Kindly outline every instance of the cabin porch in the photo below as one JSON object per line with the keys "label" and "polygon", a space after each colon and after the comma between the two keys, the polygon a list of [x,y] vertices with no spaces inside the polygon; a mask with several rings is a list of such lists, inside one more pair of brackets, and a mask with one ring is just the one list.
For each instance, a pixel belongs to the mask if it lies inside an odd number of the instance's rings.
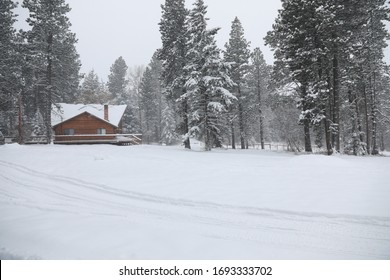
{"label": "cabin porch", "polygon": [[81,134],[77,135],[55,135],[53,143],[56,144],[68,144],[66,145],[75,144],[111,144],[124,146],[133,145],[138,145],[142,144],[142,134],[98,134],[100,135],[94,134]]}

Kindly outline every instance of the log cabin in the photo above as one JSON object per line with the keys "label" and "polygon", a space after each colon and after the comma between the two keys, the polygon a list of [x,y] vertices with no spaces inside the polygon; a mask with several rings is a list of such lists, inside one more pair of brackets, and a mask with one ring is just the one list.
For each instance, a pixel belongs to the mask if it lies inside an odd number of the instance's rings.
{"label": "log cabin", "polygon": [[126,145],[126,144],[141,144],[141,135],[126,135],[122,134],[123,116],[126,109],[127,105],[123,105],[73,104],[60,103],[53,105],[52,116],[52,125],[54,133],[54,144],[98,144],[102,143]]}

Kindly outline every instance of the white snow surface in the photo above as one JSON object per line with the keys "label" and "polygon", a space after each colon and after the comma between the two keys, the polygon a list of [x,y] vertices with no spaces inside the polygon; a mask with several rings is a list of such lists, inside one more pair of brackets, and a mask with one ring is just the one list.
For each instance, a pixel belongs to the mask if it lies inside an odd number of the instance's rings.
{"label": "white snow surface", "polygon": [[[52,106],[52,117],[51,115],[52,123],[52,127],[60,123],[72,118],[85,112],[87,112],[105,121],[104,118],[104,105],[98,104],[74,104],[58,103]],[[127,105],[108,105],[108,122],[114,126],[118,126],[121,119],[126,109]]]}
{"label": "white snow surface", "polygon": [[124,147],[104,145],[63,146],[51,145],[20,146],[14,144],[0,146],[0,259],[53,259],[390,259],[390,157],[369,157],[301,155],[253,150],[217,150],[210,152],[186,151],[179,147],[137,146]]}

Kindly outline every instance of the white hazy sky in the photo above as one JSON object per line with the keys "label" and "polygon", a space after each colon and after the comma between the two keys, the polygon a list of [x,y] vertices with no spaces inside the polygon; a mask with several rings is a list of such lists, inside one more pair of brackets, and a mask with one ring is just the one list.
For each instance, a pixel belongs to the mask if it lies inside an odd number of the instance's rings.
{"label": "white hazy sky", "polygon": [[[69,15],[72,26],[72,31],[76,33],[78,40],[77,48],[82,60],[82,72],[86,73],[93,69],[106,82],[110,67],[119,56],[123,57],[129,67],[148,64],[155,50],[161,46],[161,42],[158,23],[161,17],[161,6],[166,0],[66,0],[72,9]],[[251,47],[261,47],[267,62],[271,64],[273,60],[272,53],[262,40],[271,28],[281,6],[280,0],[204,0],[208,7],[209,27],[221,27],[217,37],[218,44],[222,49],[228,40],[232,21],[236,15],[242,22],[247,40],[251,42]],[[17,28],[25,28],[24,20],[28,12],[19,7],[16,12],[21,15]],[[187,6],[191,7],[194,0],[186,0]],[[390,51],[388,47],[387,52],[387,61],[390,57]]]}
{"label": "white hazy sky", "polygon": [[[129,67],[148,64],[155,50],[161,46],[161,42],[158,23],[161,17],[161,6],[166,0],[66,0],[72,9],[68,15],[72,24],[72,31],[76,33],[78,40],[77,48],[82,60],[82,72],[87,73],[93,68],[101,78],[106,81],[109,73],[110,67],[119,56],[123,57]],[[217,37],[218,44],[222,48],[228,39],[232,21],[235,16],[239,17],[244,27],[247,40],[251,42],[252,48],[261,47],[268,63],[272,63],[273,59],[271,51],[264,44],[263,38],[271,28],[281,4],[280,0],[204,0],[208,7],[209,27],[222,27]],[[25,28],[24,19],[27,15],[27,11],[19,7],[16,12],[22,17],[16,28]],[[187,7],[191,7],[194,0],[187,0]]]}

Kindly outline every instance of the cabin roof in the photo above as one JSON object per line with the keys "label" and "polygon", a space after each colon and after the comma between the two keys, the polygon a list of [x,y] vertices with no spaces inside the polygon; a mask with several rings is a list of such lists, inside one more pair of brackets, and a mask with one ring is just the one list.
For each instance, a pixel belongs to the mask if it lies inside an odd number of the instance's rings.
{"label": "cabin roof", "polygon": [[127,105],[108,105],[108,121],[104,120],[104,105],[96,104],[75,104],[57,103],[52,106],[52,114],[51,118],[52,126],[55,126],[59,124],[75,117],[81,114],[86,112],[105,122],[118,127],[124,113],[126,109]]}

